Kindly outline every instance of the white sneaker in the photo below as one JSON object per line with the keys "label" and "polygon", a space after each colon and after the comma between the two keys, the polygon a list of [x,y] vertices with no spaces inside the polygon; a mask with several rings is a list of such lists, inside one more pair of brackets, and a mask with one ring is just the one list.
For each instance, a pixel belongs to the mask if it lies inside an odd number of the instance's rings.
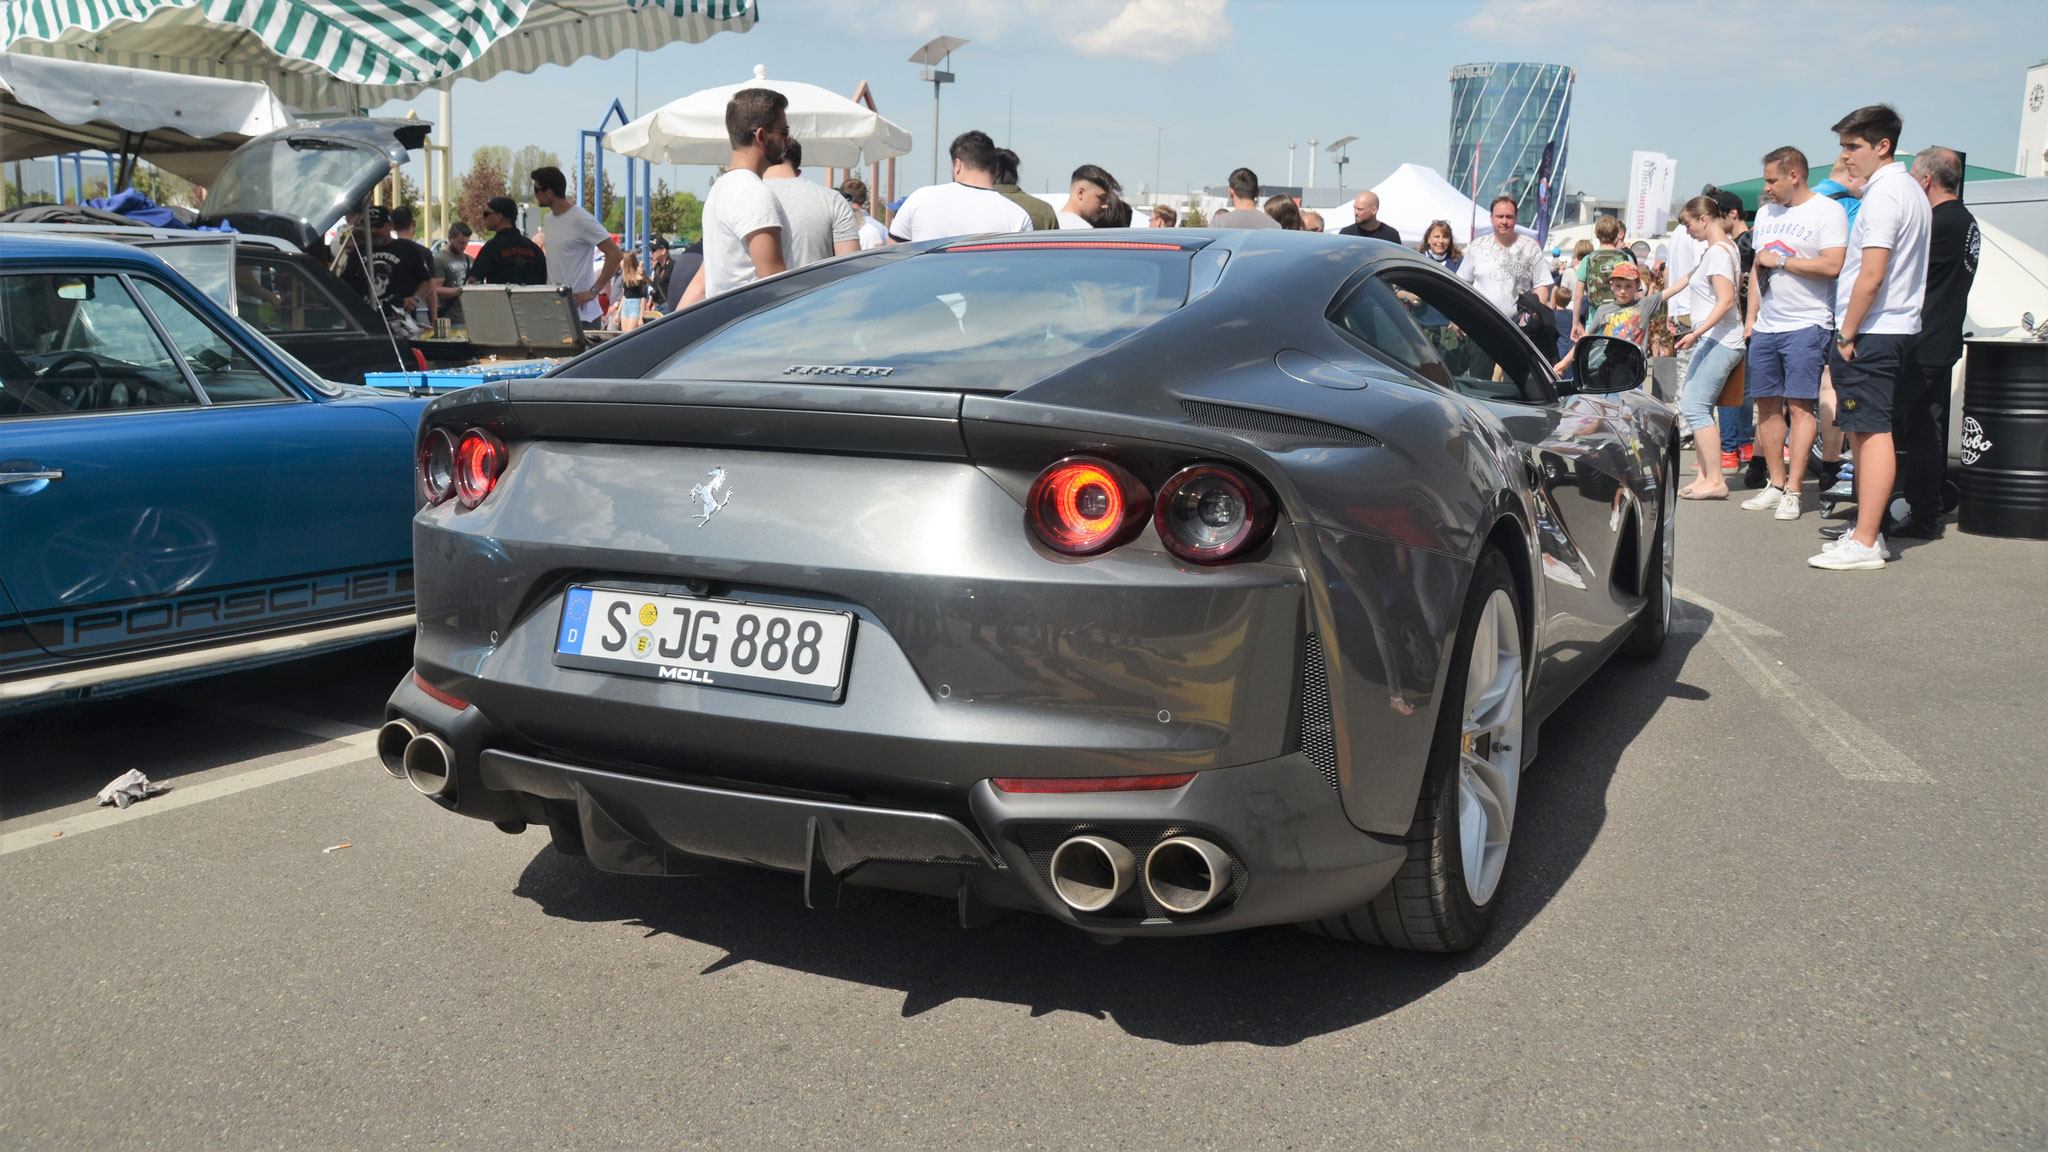
{"label": "white sneaker", "polygon": [[1866,570],[1881,569],[1886,566],[1886,552],[1881,535],[1875,546],[1867,546],[1846,535],[1844,538],[1827,546],[1818,554],[1808,559],[1809,566],[1829,570]]}
{"label": "white sneaker", "polygon": [[1779,506],[1785,494],[1784,490],[1776,486],[1767,486],[1754,496],[1742,503],[1741,507],[1746,510],[1761,510]]}
{"label": "white sneaker", "polygon": [[1781,521],[1794,521],[1799,519],[1802,511],[1800,493],[1793,491],[1783,492],[1775,513],[1775,519]]}

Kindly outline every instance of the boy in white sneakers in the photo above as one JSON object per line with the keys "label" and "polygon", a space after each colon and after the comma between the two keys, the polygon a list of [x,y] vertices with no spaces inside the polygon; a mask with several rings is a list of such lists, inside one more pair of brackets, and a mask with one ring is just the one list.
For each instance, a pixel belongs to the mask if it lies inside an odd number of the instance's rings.
{"label": "boy in white sneakers", "polygon": [[1810,566],[1830,570],[1883,569],[1887,556],[1881,530],[1896,474],[1891,414],[1898,378],[1913,365],[1924,300],[1932,214],[1926,196],[1893,154],[1903,125],[1892,107],[1877,104],[1853,111],[1832,127],[1840,139],[1842,162],[1865,183],[1858,215],[1849,232],[1846,258],[1837,280],[1835,337],[1828,362],[1837,397],[1837,424],[1852,439],[1858,518],[1854,529],[1809,559]]}

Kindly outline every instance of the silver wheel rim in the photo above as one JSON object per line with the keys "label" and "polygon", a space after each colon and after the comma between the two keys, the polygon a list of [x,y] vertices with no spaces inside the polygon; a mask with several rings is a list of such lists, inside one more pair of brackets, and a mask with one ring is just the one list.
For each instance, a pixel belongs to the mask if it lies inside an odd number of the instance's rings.
{"label": "silver wheel rim", "polygon": [[1474,634],[1467,677],[1464,720],[1460,752],[1458,808],[1463,875],[1468,894],[1475,906],[1487,905],[1500,882],[1509,845],[1519,784],[1524,692],[1522,644],[1514,601],[1506,590],[1495,589],[1484,605]]}

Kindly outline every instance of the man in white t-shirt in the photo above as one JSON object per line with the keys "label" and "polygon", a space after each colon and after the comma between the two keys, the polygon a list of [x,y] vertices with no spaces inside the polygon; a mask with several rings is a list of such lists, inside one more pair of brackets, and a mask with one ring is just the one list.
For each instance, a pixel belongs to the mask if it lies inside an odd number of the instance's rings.
{"label": "man in white t-shirt", "polygon": [[1466,249],[1457,275],[1476,290],[1505,315],[1511,317],[1517,314],[1517,299],[1524,292],[1549,288],[1551,278],[1543,252],[1532,238],[1520,235],[1516,228],[1518,205],[1512,197],[1499,196],[1490,205],[1491,234],[1474,239]]}
{"label": "man in white t-shirt", "polygon": [[752,88],[737,91],[728,101],[724,119],[733,152],[726,172],[715,181],[702,208],[704,259],[679,302],[683,308],[787,270],[783,242],[791,230],[783,209],[760,175],[781,160],[789,142],[785,95],[770,89]]}
{"label": "man in white t-shirt", "polygon": [[1841,160],[1864,184],[1858,216],[1849,230],[1844,261],[1836,282],[1835,304],[1836,336],[1828,361],[1837,398],[1837,424],[1850,436],[1854,457],[1857,516],[1855,528],[1808,561],[1811,566],[1831,570],[1881,569],[1887,561],[1881,530],[1896,476],[1892,422],[1893,395],[1901,373],[1911,370],[1923,311],[1932,213],[1926,196],[1893,154],[1903,126],[1897,112],[1885,104],[1855,110],[1833,126],[1841,144]]}
{"label": "man in white t-shirt", "polygon": [[819,184],[801,179],[801,143],[793,139],[788,142],[782,162],[771,166],[764,174],[765,184],[780,204],[788,222],[783,245],[786,265],[796,269],[838,255],[859,251],[859,224],[853,209],[844,196]]}
{"label": "man in white t-shirt", "polygon": [[534,169],[530,177],[536,202],[543,211],[541,233],[547,269],[547,283],[569,287],[582,322],[593,323],[602,315],[596,286],[610,283],[623,264],[623,252],[603,225],[566,195],[566,178],[559,168],[546,166]]}
{"label": "man in white t-shirt", "polygon": [[1121,192],[1121,185],[1115,178],[1097,165],[1085,164],[1074,170],[1070,178],[1070,195],[1065,205],[1056,211],[1060,229],[1093,229],[1115,193]]}
{"label": "man in white t-shirt", "polygon": [[950,146],[954,182],[927,186],[911,193],[889,223],[889,237],[893,244],[993,233],[1032,231],[1033,225],[1029,212],[994,189],[997,147],[987,133],[974,129],[957,136]]}
{"label": "man in white t-shirt", "polygon": [[[1817,430],[1817,401],[1832,328],[1835,279],[1845,257],[1848,228],[1846,214],[1838,202],[1818,194],[1807,184],[1809,165],[1804,153],[1789,146],[1776,149],[1763,157],[1764,195],[1753,228],[1755,263],[1751,271],[1746,318],[1752,334],[1747,356],[1747,391],[1758,407],[1758,447],[1769,473],[1769,484],[1742,506],[1759,510],[1776,505],[1785,494],[1799,494]],[[1790,465],[1783,460],[1789,433]]]}

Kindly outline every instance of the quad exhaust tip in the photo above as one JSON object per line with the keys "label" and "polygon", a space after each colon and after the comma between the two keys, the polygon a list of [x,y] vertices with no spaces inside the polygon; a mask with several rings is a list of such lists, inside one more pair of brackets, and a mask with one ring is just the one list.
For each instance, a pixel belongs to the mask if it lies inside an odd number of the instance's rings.
{"label": "quad exhaust tip", "polygon": [[1183,915],[1197,913],[1212,906],[1228,887],[1232,878],[1232,859],[1222,848],[1206,840],[1194,837],[1174,837],[1162,841],[1149,852],[1145,862],[1144,875],[1147,888],[1155,901],[1170,912]]}
{"label": "quad exhaust tip", "polygon": [[406,744],[403,756],[403,768],[405,777],[417,791],[430,797],[441,797],[452,793],[454,784],[453,769],[455,756],[452,749],[444,739],[431,733],[419,733]]}
{"label": "quad exhaust tip", "polygon": [[392,777],[402,780],[406,779],[404,756],[407,745],[419,734],[417,729],[409,720],[395,719],[386,723],[378,732],[376,740],[376,751],[383,766]]}
{"label": "quad exhaust tip", "polygon": [[1131,888],[1138,875],[1137,859],[1130,849],[1114,840],[1092,835],[1079,835],[1066,840],[1054,852],[1049,864],[1054,890],[1070,908],[1080,912],[1097,912],[1107,907]]}

